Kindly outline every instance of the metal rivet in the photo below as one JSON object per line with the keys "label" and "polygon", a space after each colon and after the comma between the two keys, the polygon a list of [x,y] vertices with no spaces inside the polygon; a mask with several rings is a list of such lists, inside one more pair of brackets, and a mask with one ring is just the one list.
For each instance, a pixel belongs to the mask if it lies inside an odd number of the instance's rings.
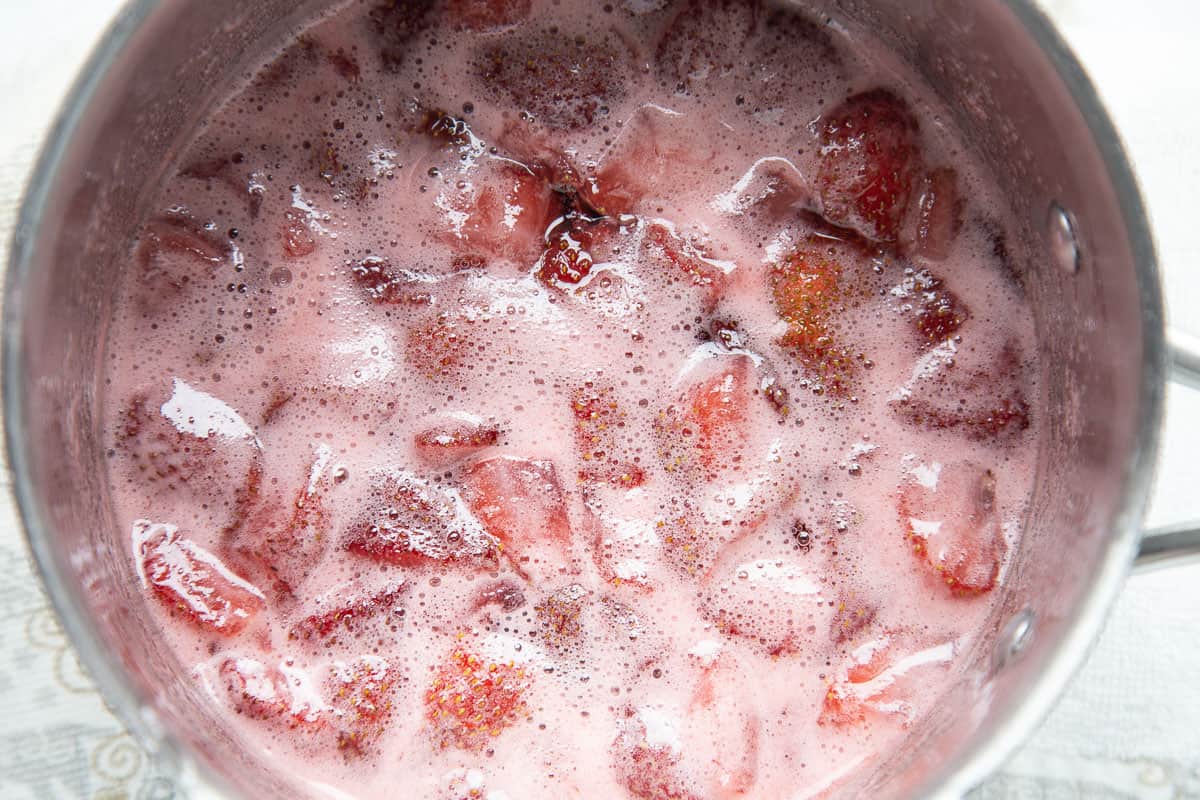
{"label": "metal rivet", "polygon": [[1035,613],[1027,608],[1018,613],[1005,624],[998,637],[994,656],[994,669],[998,671],[1010,663],[1023,652],[1032,640],[1035,626]]}
{"label": "metal rivet", "polygon": [[1057,202],[1051,202],[1048,213],[1047,224],[1051,256],[1059,267],[1070,274],[1078,273],[1081,265],[1081,253],[1078,241],[1077,224],[1072,214]]}

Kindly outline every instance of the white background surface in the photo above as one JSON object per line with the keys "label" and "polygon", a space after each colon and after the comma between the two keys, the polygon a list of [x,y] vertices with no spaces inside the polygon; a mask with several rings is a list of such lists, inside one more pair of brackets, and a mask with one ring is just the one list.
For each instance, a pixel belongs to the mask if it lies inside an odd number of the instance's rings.
{"label": "white background surface", "polygon": [[[1052,715],[1003,770],[975,793],[978,798],[1200,797],[1200,597],[1200,566],[1132,577],[1096,650]],[[1088,68],[1124,136],[1144,189],[1158,238],[1169,313],[1175,325],[1200,336],[1200,47],[1200,5],[1186,0],[1046,0],[1045,7]],[[33,578],[5,484],[0,501],[0,798],[167,798],[172,793],[105,708],[72,654]],[[0,0],[0,252],[5,259],[19,195],[46,127],[85,54],[120,4],[118,0]],[[1165,448],[1149,525],[1200,516],[1200,395],[1175,389],[1169,395]]]}

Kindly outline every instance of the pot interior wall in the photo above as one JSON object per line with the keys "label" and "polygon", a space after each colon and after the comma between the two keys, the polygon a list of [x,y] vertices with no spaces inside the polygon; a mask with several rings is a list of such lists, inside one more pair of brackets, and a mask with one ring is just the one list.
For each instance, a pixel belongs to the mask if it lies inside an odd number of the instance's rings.
{"label": "pot interior wall", "polygon": [[[1144,332],[1159,323],[1151,262],[1140,276],[1134,264],[1153,257],[1127,235],[1125,215],[1141,210],[1110,186],[1105,158],[1047,56],[1029,41],[1020,21],[1028,12],[1000,2],[961,3],[939,0],[871,3],[843,0],[825,8],[836,24],[882,37],[936,87],[1010,195],[1024,228],[1009,248],[1023,285],[1036,306],[1042,352],[1041,419],[1040,476],[1021,552],[992,625],[998,633],[1020,614],[1032,614],[1034,632],[1021,656],[1001,667],[995,646],[979,646],[966,677],[950,689],[936,716],[914,729],[910,748],[845,790],[847,794],[903,795],[918,789],[999,729],[1037,676],[1050,665],[1064,636],[1094,602],[1098,575],[1115,585],[1143,500],[1134,470],[1150,457],[1137,438],[1157,413],[1157,392],[1143,371]],[[103,683],[124,672],[152,712],[138,717],[143,731],[153,736],[160,725],[236,781],[248,796],[295,796],[281,777],[245,764],[237,743],[205,734],[206,706],[143,614],[139,582],[131,570],[128,539],[115,529],[105,487],[105,443],[98,428],[99,377],[113,288],[148,192],[198,116],[226,81],[240,74],[319,3],[165,0],[155,6],[105,72],[91,71],[91,102],[78,118],[67,117],[76,128],[46,194],[38,228],[20,234],[34,257],[12,285],[20,343],[19,414],[9,422],[25,430],[18,446],[33,488],[26,502],[40,560],[68,617],[95,619],[97,643],[107,654],[94,663]],[[1053,201],[1072,211],[1082,253],[1077,273],[1056,262],[1046,221]],[[67,619],[77,637],[81,623]]]}

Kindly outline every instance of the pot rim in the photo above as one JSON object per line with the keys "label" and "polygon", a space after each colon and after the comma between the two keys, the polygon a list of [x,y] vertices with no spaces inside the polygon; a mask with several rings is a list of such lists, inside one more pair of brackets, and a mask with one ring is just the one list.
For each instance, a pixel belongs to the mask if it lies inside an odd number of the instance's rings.
{"label": "pot rim", "polygon": [[[1112,521],[1110,539],[1091,582],[1038,675],[1032,678],[1021,701],[1000,712],[988,735],[954,762],[933,773],[918,794],[934,797],[960,797],[995,771],[1046,717],[1090,652],[1136,556],[1159,445],[1167,362],[1161,289],[1153,236],[1135,176],[1118,133],[1089,77],[1052,24],[1030,0],[1002,0],[1052,65],[1083,118],[1106,165],[1109,180],[1118,199],[1135,268],[1142,314],[1142,366],[1135,447],[1127,457],[1120,501]],[[46,538],[46,526],[33,490],[24,438],[23,287],[32,269],[38,231],[62,161],[98,87],[131,38],[159,6],[161,0],[129,0],[99,39],[64,99],[42,145],[24,192],[5,275],[2,332],[4,422],[9,471],[23,529],[43,586],[63,626],[91,676],[118,717],[153,755],[178,763],[186,780],[236,796],[222,777],[197,773],[194,756],[160,723],[153,711],[153,698],[134,689],[117,660],[88,621],[87,604]]]}

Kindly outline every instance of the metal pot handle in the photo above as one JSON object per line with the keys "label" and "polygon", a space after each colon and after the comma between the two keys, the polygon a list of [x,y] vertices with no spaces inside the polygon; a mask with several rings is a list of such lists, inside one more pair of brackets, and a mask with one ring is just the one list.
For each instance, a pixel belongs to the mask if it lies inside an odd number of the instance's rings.
{"label": "metal pot handle", "polygon": [[[1188,562],[1200,559],[1200,521],[1193,520],[1149,530],[1144,533],[1134,567],[1139,572]],[[1172,329],[1168,334],[1168,347],[1170,363],[1170,380],[1194,390],[1200,390],[1200,339]]]}

